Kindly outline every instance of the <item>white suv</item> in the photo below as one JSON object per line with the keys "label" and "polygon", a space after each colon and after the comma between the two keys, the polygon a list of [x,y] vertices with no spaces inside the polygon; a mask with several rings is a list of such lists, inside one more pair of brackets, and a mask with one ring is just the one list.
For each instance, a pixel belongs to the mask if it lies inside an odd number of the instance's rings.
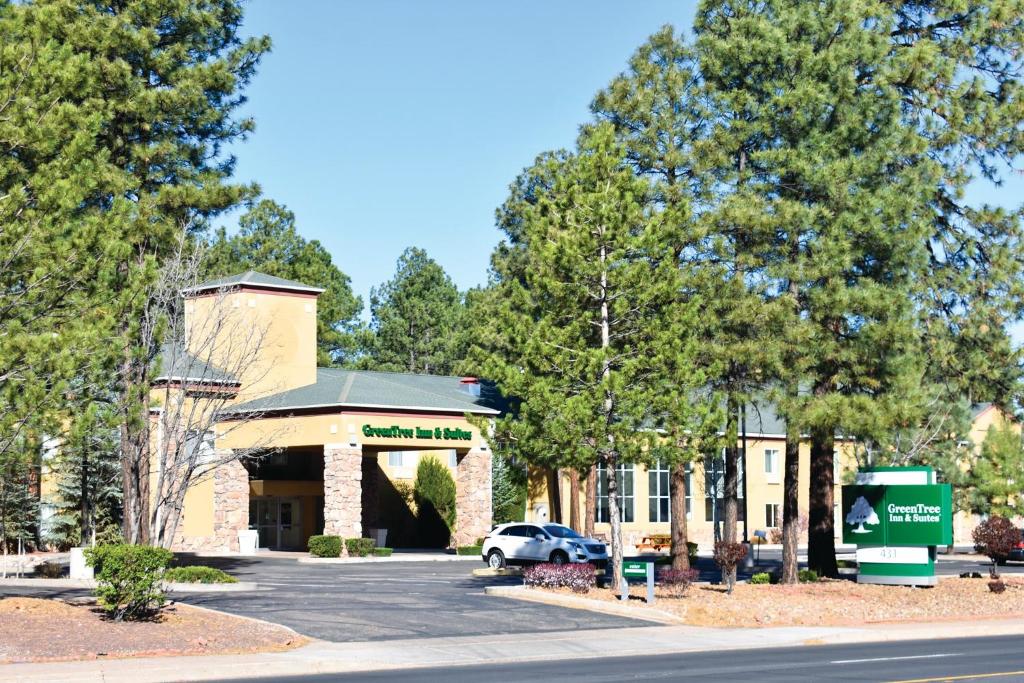
{"label": "white suv", "polygon": [[492,568],[502,568],[509,564],[519,564],[541,562],[549,562],[557,564],[574,563],[591,563],[602,568],[608,562],[607,546],[601,541],[583,537],[568,526],[551,523],[510,523],[497,526],[485,537],[482,548],[482,559]]}

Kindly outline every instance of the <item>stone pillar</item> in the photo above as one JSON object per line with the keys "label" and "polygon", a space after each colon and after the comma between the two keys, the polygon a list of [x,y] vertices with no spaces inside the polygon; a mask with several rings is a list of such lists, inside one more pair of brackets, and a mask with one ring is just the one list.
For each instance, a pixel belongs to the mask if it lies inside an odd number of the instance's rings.
{"label": "stone pillar", "polygon": [[492,516],[491,463],[491,450],[474,449],[458,457],[456,484],[456,506],[457,518],[454,539],[455,546],[472,545],[477,539],[486,535],[490,529]]}
{"label": "stone pillar", "polygon": [[240,550],[237,535],[239,531],[249,529],[249,477],[247,471],[240,461],[232,460],[217,467],[214,472],[214,541],[212,550],[236,552]]}
{"label": "stone pillar", "polygon": [[324,534],[347,538],[362,537],[362,447],[352,447],[347,444],[325,444],[324,449]]}

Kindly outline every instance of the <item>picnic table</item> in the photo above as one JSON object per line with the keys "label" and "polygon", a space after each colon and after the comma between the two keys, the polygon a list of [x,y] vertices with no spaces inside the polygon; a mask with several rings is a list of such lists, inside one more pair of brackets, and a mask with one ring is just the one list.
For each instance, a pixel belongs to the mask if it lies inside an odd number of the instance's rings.
{"label": "picnic table", "polygon": [[642,538],[641,542],[637,544],[637,550],[641,552],[646,551],[661,552],[671,549],[671,539],[670,535],[664,534],[652,534]]}

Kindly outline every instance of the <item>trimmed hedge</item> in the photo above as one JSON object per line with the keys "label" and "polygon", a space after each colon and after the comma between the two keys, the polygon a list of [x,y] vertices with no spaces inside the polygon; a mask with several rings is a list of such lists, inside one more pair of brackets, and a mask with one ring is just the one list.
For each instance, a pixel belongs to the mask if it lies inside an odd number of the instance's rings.
{"label": "trimmed hedge", "polygon": [[166,600],[161,584],[165,570],[173,559],[173,555],[168,549],[139,545],[118,544],[98,546],[84,550],[87,563],[95,569],[97,585],[94,592],[101,607],[116,621],[146,618],[156,613],[164,604]]}
{"label": "trimmed hedge", "polygon": [[388,547],[375,547],[373,550],[373,555],[380,557],[388,557],[392,555],[393,549]]}
{"label": "trimmed hedge", "polygon": [[482,545],[470,545],[466,546],[459,546],[456,551],[458,555],[464,556],[481,555],[482,553]]}
{"label": "trimmed hedge", "polygon": [[189,583],[218,584],[237,583],[237,579],[221,570],[206,566],[185,566],[168,569],[164,574],[164,581],[172,583]]}
{"label": "trimmed hedge", "polygon": [[799,582],[804,583],[810,583],[819,581],[819,577],[816,571],[808,569],[801,569],[798,573],[798,578]]}
{"label": "trimmed hedge", "polygon": [[374,539],[366,538],[348,538],[344,540],[346,548],[350,557],[366,557],[374,551],[375,543]]}
{"label": "trimmed hedge", "polygon": [[761,572],[752,575],[749,581],[750,584],[771,584],[771,575],[766,572]]}
{"label": "trimmed hedge", "polygon": [[341,537],[333,535],[314,535],[309,538],[308,543],[308,549],[312,557],[334,558],[341,557],[342,541]]}

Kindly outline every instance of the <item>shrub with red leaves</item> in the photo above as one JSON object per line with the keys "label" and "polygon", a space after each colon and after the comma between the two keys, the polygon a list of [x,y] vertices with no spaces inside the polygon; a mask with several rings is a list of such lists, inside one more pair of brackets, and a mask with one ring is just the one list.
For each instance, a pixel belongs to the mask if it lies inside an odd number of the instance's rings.
{"label": "shrub with red leaves", "polygon": [[696,581],[699,576],[699,571],[692,568],[683,570],[667,567],[661,569],[657,574],[656,579],[657,583],[667,589],[677,597],[683,596],[691,584]]}
{"label": "shrub with red leaves", "polygon": [[976,551],[988,556],[992,562],[991,574],[993,577],[997,576],[996,567],[997,563],[1005,560],[1021,538],[1021,532],[1010,520],[1000,516],[992,516],[977,526],[972,533]]}
{"label": "shrub with red leaves", "polygon": [[531,566],[523,571],[524,581],[527,586],[536,586],[550,588],[557,588],[566,587],[578,593],[585,593],[596,586],[595,566],[591,564],[558,564],[544,563]]}
{"label": "shrub with red leaves", "polygon": [[731,594],[735,583],[735,569],[737,564],[746,557],[748,552],[747,545],[743,543],[734,543],[723,541],[717,541],[714,545],[713,557],[715,562],[721,569],[723,578],[727,586],[727,592]]}

